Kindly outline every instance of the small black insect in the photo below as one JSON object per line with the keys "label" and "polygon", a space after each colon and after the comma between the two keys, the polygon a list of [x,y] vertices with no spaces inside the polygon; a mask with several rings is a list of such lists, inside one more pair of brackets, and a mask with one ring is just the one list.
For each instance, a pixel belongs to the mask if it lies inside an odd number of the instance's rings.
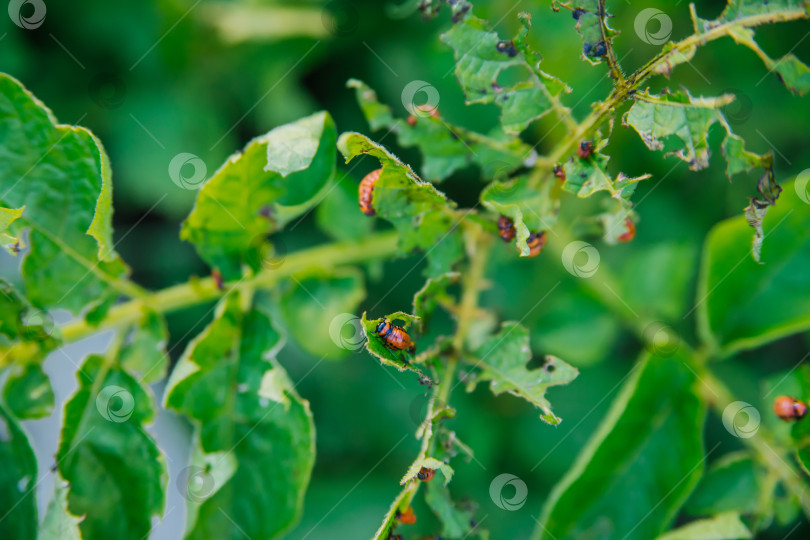
{"label": "small black insect", "polygon": [[581,8],[577,8],[572,11],[572,16],[575,20],[579,20],[581,16],[585,13],[585,10]]}
{"label": "small black insect", "polygon": [[514,57],[518,55],[518,51],[514,44],[511,40],[500,40],[496,45],[497,50],[505,54],[510,57]]}

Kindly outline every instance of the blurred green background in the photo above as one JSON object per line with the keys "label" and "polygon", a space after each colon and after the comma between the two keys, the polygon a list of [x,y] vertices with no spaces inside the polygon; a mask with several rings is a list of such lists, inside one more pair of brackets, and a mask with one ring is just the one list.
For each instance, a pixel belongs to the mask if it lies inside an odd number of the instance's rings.
{"label": "blurred green background", "polygon": [[[210,172],[251,138],[318,109],[330,110],[340,130],[370,132],[345,82],[352,76],[366,81],[402,117],[401,90],[412,80],[425,80],[439,89],[441,113],[449,122],[485,132],[496,126],[498,110],[493,106],[466,106],[453,74],[453,53],[437,38],[450,24],[447,7],[435,20],[423,21],[412,2],[398,1],[103,1],[48,2],[45,24],[34,30],[21,29],[0,17],[0,68],[21,80],[62,122],[83,124],[99,136],[112,159],[117,249],[132,268],[135,281],[157,289],[209,272],[189,246],[178,239],[179,223],[189,211],[195,193],[173,185],[166,170],[172,157],[183,151],[202,156]],[[500,320],[525,319],[536,355],[552,353],[580,367],[581,375],[571,386],[552,389],[549,396],[564,422],[556,428],[541,423],[534,408],[515,397],[494,398],[483,387],[470,395],[457,388],[453,398],[459,415],[447,425],[476,451],[477,462],[456,461],[452,493],[479,502],[478,519],[496,538],[527,538],[553,483],[560,478],[597,425],[642,347],[608,312],[581,290],[549,251],[532,260],[518,260],[512,247],[497,245],[490,268],[492,286],[483,299]],[[428,398],[414,377],[384,370],[362,350],[339,361],[318,361],[292,344],[279,355],[302,395],[311,401],[317,427],[318,457],[302,521],[288,538],[366,538],[375,530],[399,487],[397,482],[419,449],[413,435]],[[636,308],[694,336],[693,316],[684,317],[693,304],[698,257],[705,234],[716,221],[739,214],[755,191],[756,175],[726,180],[717,137],[712,137],[712,167],[694,174],[684,162],[648,151],[634,132],[616,123],[608,149],[612,173],[653,174],[637,191],[638,235],[633,243],[612,248],[598,244],[603,262],[622,277],[624,298]],[[694,95],[736,94],[739,100],[726,110],[732,126],[756,153],[773,147],[778,181],[810,167],[807,149],[808,101],[791,95],[754,54],[725,38],[700,50],[692,64],[678,66],[669,81],[660,76],[650,82],[651,89],[687,87]],[[492,21],[503,38],[515,35],[519,10],[533,14],[531,39],[544,58],[542,69],[563,79],[574,91],[564,99],[580,120],[611,89],[605,66],[594,67],[580,58],[581,42],[569,12],[553,13],[547,0],[479,0],[475,13]],[[768,375],[793,366],[808,348],[801,335],[729,361],[719,369],[743,401],[760,404],[759,382]],[[659,50],[639,39],[633,28],[634,17],[645,7],[659,7],[673,19],[673,40],[692,33],[687,2],[608,2],[613,27],[622,32],[614,44],[626,72],[634,70]],[[368,270],[366,309],[388,294],[371,316],[408,309],[413,295],[424,282],[418,270],[403,277],[420,257],[405,257]],[[757,30],[759,44],[774,58],[792,51],[810,61],[807,23],[791,23]],[[520,511],[502,511],[488,496],[490,480],[507,471],[526,481],[530,498]],[[470,168],[453,175],[441,188],[463,206],[475,205],[482,184],[479,171]],[[208,305],[169,315],[172,357],[178,357]],[[328,240],[311,214],[281,237],[290,251]],[[543,154],[562,133],[553,118],[535,122],[523,136]],[[707,428],[707,445],[722,444],[716,457],[740,447],[711,416]],[[599,209],[599,201],[581,202],[568,195],[563,201],[563,222]],[[420,502],[416,529],[425,534],[437,531],[434,518]],[[413,150],[398,148],[392,135],[381,141],[418,169],[421,157]],[[710,20],[723,10],[723,1],[700,1],[697,13]],[[438,316],[431,334],[451,332],[451,318]],[[761,538],[782,538],[793,528],[775,525]],[[373,166],[366,161],[355,170],[357,180]],[[538,306],[538,301],[559,281],[560,285]],[[806,525],[790,538],[807,537]]]}

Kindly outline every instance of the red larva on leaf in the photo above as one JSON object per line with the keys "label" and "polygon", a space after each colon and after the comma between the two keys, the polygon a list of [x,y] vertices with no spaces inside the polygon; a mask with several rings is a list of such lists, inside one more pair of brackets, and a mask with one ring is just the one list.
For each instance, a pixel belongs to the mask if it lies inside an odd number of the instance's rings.
{"label": "red larva on leaf", "polygon": [[594,146],[592,141],[583,141],[579,146],[577,150],[578,155],[581,159],[585,159],[589,158],[592,154],[594,150]]}
{"label": "red larva on leaf", "polygon": [[501,239],[505,242],[509,242],[513,240],[515,236],[516,231],[513,220],[506,216],[501,215],[499,219],[497,225]]}
{"label": "red larva on leaf", "polygon": [[540,254],[546,242],[547,237],[545,232],[538,232],[530,234],[527,240],[527,244],[530,250],[528,257],[535,257]]}
{"label": "red larva on leaf", "polygon": [[410,126],[412,127],[416,125],[417,121],[417,118],[413,115],[409,115],[406,120],[406,123]]}
{"label": "red larva on leaf", "polygon": [[435,474],[435,470],[430,468],[422,467],[416,476],[420,480],[426,482],[432,480]]}
{"label": "red larva on leaf", "polygon": [[406,350],[411,353],[415,353],[416,345],[411,339],[409,334],[405,331],[403,327],[397,325],[393,325],[388,319],[383,318],[376,328],[377,335],[383,339],[385,345],[392,350]]}
{"label": "red larva on leaf", "polygon": [[633,240],[635,236],[636,232],[636,228],[634,222],[630,218],[626,218],[625,223],[626,231],[617,237],[618,242],[629,242]]}
{"label": "red larva on leaf", "polygon": [[363,178],[359,185],[359,205],[362,212],[368,216],[374,216],[376,212],[372,205],[373,189],[375,184],[379,178],[382,171],[381,168],[370,172]]}
{"label": "red larva on leaf", "polygon": [[211,273],[212,278],[218,290],[222,291],[224,288],[224,280],[220,270],[214,268]]}
{"label": "red larva on leaf", "polygon": [[561,182],[566,180],[566,176],[565,171],[562,165],[558,164],[554,166],[553,171],[554,176],[558,178]]}
{"label": "red larva on leaf", "polygon": [[781,419],[787,421],[802,419],[808,413],[808,407],[805,402],[789,396],[779,396],[774,401],[774,405],[773,406],[775,414]]}
{"label": "red larva on leaf", "polygon": [[417,519],[412,507],[405,507],[404,511],[396,510],[395,519],[401,523],[406,524],[412,524],[416,523]]}

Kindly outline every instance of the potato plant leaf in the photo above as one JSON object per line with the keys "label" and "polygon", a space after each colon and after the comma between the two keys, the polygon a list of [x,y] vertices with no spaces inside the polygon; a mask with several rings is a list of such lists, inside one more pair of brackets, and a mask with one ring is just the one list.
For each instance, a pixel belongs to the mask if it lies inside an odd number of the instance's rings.
{"label": "potato plant leaf", "polygon": [[327,192],[334,176],[336,128],[328,112],[320,112],[295,122],[278,127],[248,143],[245,148],[229,157],[223,166],[205,181],[197,196],[195,207],[183,224],[181,238],[190,241],[204,260],[221,271],[227,280],[241,276],[241,264],[249,264],[255,271],[261,267],[261,251],[267,235],[281,228],[289,221],[307,210]]}
{"label": "potato plant leaf", "polygon": [[752,533],[741,520],[739,514],[732,512],[728,512],[710,518],[694,521],[670,531],[658,537],[657,540],[735,540],[752,538]]}
{"label": "potato plant leaf", "polygon": [[341,332],[344,326],[352,327],[343,316],[355,312],[366,295],[362,273],[353,268],[335,272],[319,271],[303,275],[294,275],[280,297],[280,307],[286,327],[299,346],[316,357],[324,357],[330,359],[338,359],[362,345],[351,339],[345,340]]}
{"label": "potato plant leaf", "polygon": [[3,400],[7,405],[9,412],[19,419],[24,420],[43,418],[51,414],[54,406],[54,395],[49,378],[43,371],[40,363],[28,363],[24,364],[16,363],[11,368],[3,390]]}
{"label": "potato plant leaf", "polygon": [[392,131],[396,134],[400,145],[404,147],[418,147],[423,157],[422,171],[427,180],[439,182],[450,176],[454,172],[473,163],[481,167],[484,178],[489,178],[505,176],[517,169],[532,155],[532,148],[516,137],[503,135],[490,137],[450,124],[439,115],[438,108],[426,110],[416,107],[407,122],[394,117],[390,107],[379,102],[375,91],[359,80],[352,79],[346,84],[355,90],[357,100],[372,130],[385,129]]}
{"label": "potato plant leaf", "polygon": [[500,332],[487,339],[470,360],[480,370],[469,378],[467,389],[471,391],[479,382],[489,382],[491,391],[496,395],[506,392],[523,398],[541,409],[540,418],[549,424],[558,425],[562,420],[553,413],[550,402],[545,396],[546,390],[551,386],[568,384],[578,376],[578,369],[555,357],[547,356],[543,367],[529,370],[527,364],[531,358],[528,331],[518,323],[507,322],[502,325]]}
{"label": "potato plant leaf", "polygon": [[[501,124],[505,133],[518,133],[525,129],[531,122],[552,110],[553,102],[561,92],[569,90],[566,86],[555,79],[540,72],[538,67],[539,55],[532,54],[530,58],[524,53],[528,50],[522,43],[529,24],[529,17],[521,17],[523,31],[513,40],[501,40],[486,21],[475,17],[469,11],[447,32],[440,38],[454,50],[456,62],[455,74],[465,94],[467,103],[495,103],[501,110]],[[498,79],[502,71],[516,66],[523,68],[527,73],[526,79],[509,86],[500,86]]]}
{"label": "potato plant leaf", "polygon": [[583,58],[594,64],[598,64],[607,52],[607,48],[617,32],[611,29],[607,23],[607,18],[611,16],[603,9],[604,0],[575,0],[571,2],[562,2],[555,0],[551,3],[554,10],[558,10],[563,5],[572,9],[572,15],[576,21],[576,30],[581,36],[583,43]]}
{"label": "potato plant leaf", "polygon": [[[78,371],[79,388],[65,406],[60,445],[56,456],[59,473],[70,485],[67,500],[70,514],[84,517],[80,524],[81,536],[87,540],[114,538],[141,540],[150,531],[153,518],[163,513],[167,478],[165,461],[155,442],[143,427],[154,419],[155,411],[152,397],[135,378],[100,356],[91,355]],[[96,497],[100,491],[105,497]]]}
{"label": "potato plant leaf", "polygon": [[[540,539],[613,536],[631,539],[651,539],[662,533],[672,522],[681,506],[701,476],[704,459],[703,430],[705,407],[694,391],[695,376],[686,364],[688,360],[681,350],[668,357],[645,356],[636,366],[598,428],[566,474],[553,490],[540,517],[536,536]],[[634,493],[632,504],[628,504],[627,493]]]}
{"label": "potato plant leaf", "polygon": [[41,525],[35,540],[83,540],[79,526],[83,518],[71,514],[67,509],[68,484],[63,479],[56,477],[55,482],[54,495],[49,502]]}
{"label": "potato plant leaf", "polygon": [[12,255],[16,255],[18,251],[20,242],[16,232],[11,227],[14,222],[21,217],[25,208],[24,206],[18,209],[0,208],[0,239],[3,243],[3,247]]}
{"label": "potato plant leaf", "polygon": [[462,257],[461,238],[458,221],[450,211],[454,205],[430,183],[424,181],[388,150],[358,133],[348,132],[342,134],[338,141],[338,148],[348,162],[357,156],[365,154],[373,156],[380,161],[382,171],[374,186],[372,198],[372,205],[377,215],[391,222],[399,233],[401,250],[406,253],[416,249],[424,251],[428,262],[428,276],[436,276],[451,270],[454,263]]}
{"label": "potato plant leaf", "polygon": [[12,414],[5,403],[0,402],[0,471],[0,538],[35,538],[37,527],[37,510],[35,488],[37,481],[37,465],[36,458],[27,438],[18,421]]}
{"label": "potato plant leaf", "polygon": [[[297,395],[285,371],[275,360],[274,355],[281,342],[281,337],[266,315],[254,309],[243,311],[239,294],[231,294],[220,301],[213,322],[189,344],[170,378],[165,395],[166,406],[187,416],[197,425],[200,452],[213,457],[203,471],[216,470],[218,474],[210,473],[213,485],[206,492],[190,498],[189,511],[192,517],[186,538],[199,539],[215,538],[234,539],[248,537],[258,540],[276,538],[295,524],[300,514],[304,495],[314,462],[314,427],[308,402]],[[234,460],[235,465],[223,467],[224,460]]]}
{"label": "potato plant leaf", "polygon": [[129,342],[122,347],[120,354],[120,362],[123,369],[137,377],[141,382],[148,384],[165,379],[168,363],[168,354],[165,349],[168,338],[168,333],[165,321],[162,316],[152,310],[146,309],[139,324],[133,331]]}
{"label": "potato plant leaf", "polygon": [[652,150],[672,150],[666,155],[673,155],[687,162],[691,170],[699,170],[708,167],[710,151],[707,138],[710,127],[719,121],[726,131],[728,137],[734,137],[733,141],[724,143],[723,149],[728,163],[728,172],[739,172],[750,169],[747,165],[755,159],[749,154],[745,153],[741,140],[733,134],[719,108],[734,101],[732,94],[712,98],[694,97],[685,91],[672,93],[666,92],[659,95],[640,93],[636,95],[636,101],[624,116],[623,122],[637,131],[645,145]]}
{"label": "potato plant leaf", "polygon": [[474,534],[471,530],[471,523],[475,514],[473,505],[466,506],[456,503],[452,498],[447,486],[439,482],[429,482],[426,487],[425,500],[442,524],[441,538],[449,539],[475,538],[470,534]]}
{"label": "potato plant leaf", "polygon": [[[116,294],[117,280],[126,273],[125,267],[114,251],[112,243],[112,190],[109,160],[101,144],[92,133],[81,127],[58,124],[52,113],[16,80],[8,75],[0,74],[0,132],[4,133],[0,163],[0,206],[5,208],[3,220],[8,225],[14,218],[15,238],[23,230],[30,230],[28,251],[25,256],[22,269],[27,299],[40,308],[61,307],[77,313],[88,306],[105,301],[108,296]],[[19,217],[8,210],[24,208]]]}
{"label": "potato plant leaf", "polygon": [[744,349],[755,348],[784,336],[810,329],[810,289],[806,280],[798,278],[810,262],[810,233],[805,225],[810,213],[806,193],[796,193],[805,187],[791,181],[784,185],[780,201],[765,216],[762,224],[766,241],[762,248],[762,264],[758,264],[750,255],[750,230],[743,215],[729,219],[716,225],[709,234],[705,243],[697,296],[697,310],[698,328],[702,339],[719,347],[726,353]]}
{"label": "potato plant leaf", "polygon": [[559,195],[559,190],[555,189],[557,179],[550,179],[537,188],[530,185],[528,176],[519,176],[505,182],[492,182],[482,191],[480,199],[483,205],[494,212],[509,217],[513,221],[516,231],[515,240],[520,256],[527,257],[531,251],[526,243],[530,233],[547,231],[556,224],[560,206]]}
{"label": "potato plant leaf", "polygon": [[731,512],[746,514],[754,513],[758,509],[760,486],[760,477],[764,472],[762,466],[758,464],[745,452],[739,452],[724,456],[710,465],[684,507],[686,513],[693,516],[703,516]]}
{"label": "potato plant leaf", "polygon": [[358,208],[358,181],[344,172],[337,172],[335,182],[315,210],[315,220],[320,229],[329,236],[340,241],[353,242],[365,238],[373,229],[374,221],[360,212]]}
{"label": "potato plant leaf", "polygon": [[402,312],[396,312],[377,319],[368,319],[365,311],[360,319],[366,336],[366,349],[374,356],[378,358],[383,365],[393,366],[401,372],[409,370],[419,375],[421,380],[431,380],[420,369],[413,364],[416,354],[405,350],[396,350],[387,346],[383,338],[377,335],[376,329],[385,317],[392,324],[400,326],[408,333],[412,341],[417,341],[412,329],[419,326],[419,317]]}
{"label": "potato plant leaf", "polygon": [[426,331],[430,318],[437,307],[444,302],[451,301],[451,298],[447,291],[449,286],[458,282],[460,275],[458,272],[451,272],[428,279],[421,289],[415,295],[413,301],[414,314],[418,317],[418,324],[421,334]]}

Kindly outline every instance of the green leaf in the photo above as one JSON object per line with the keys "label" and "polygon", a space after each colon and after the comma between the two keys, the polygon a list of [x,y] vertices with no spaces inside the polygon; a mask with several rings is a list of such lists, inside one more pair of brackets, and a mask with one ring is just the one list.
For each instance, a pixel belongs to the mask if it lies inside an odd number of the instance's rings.
{"label": "green leaf", "polygon": [[758,478],[761,468],[747,453],[741,452],[727,455],[718,460],[710,466],[689,498],[684,508],[686,513],[693,516],[704,516],[729,512],[734,512],[747,514],[757,512],[759,501],[760,484]]}
{"label": "green leaf", "polygon": [[396,134],[400,145],[404,147],[418,147],[423,157],[422,172],[428,180],[440,182],[456,171],[474,163],[481,167],[485,178],[507,175],[521,166],[532,154],[532,148],[515,136],[504,136],[488,137],[448,123],[445,119],[440,117],[436,108],[427,111],[414,107],[408,122],[396,119],[388,106],[379,103],[376,92],[361,81],[352,78],[346,85],[355,89],[358,102],[372,130],[387,129]]}
{"label": "green leaf", "polygon": [[8,407],[10,413],[19,419],[25,420],[42,418],[51,414],[54,406],[54,394],[48,376],[44,373],[40,364],[35,363],[27,364],[13,364],[3,389],[3,398]]}
{"label": "green leaf", "polygon": [[82,537],[88,540],[115,538],[140,540],[150,532],[153,518],[161,515],[164,509],[167,474],[164,459],[154,440],[144,429],[154,419],[155,409],[152,396],[133,377],[100,356],[91,355],[78,371],[79,388],[65,406],[62,433],[56,458],[60,475],[69,483],[68,512],[75,516],[85,516],[80,525]]}
{"label": "green leaf", "polygon": [[507,216],[513,221],[516,232],[516,245],[521,256],[525,257],[530,255],[530,249],[527,244],[527,240],[530,234],[549,230],[556,224],[560,206],[559,195],[559,190],[555,189],[556,179],[550,179],[538,187],[530,186],[529,176],[520,176],[507,182],[492,182],[481,193],[481,203],[489,209],[499,214]]}
{"label": "green leaf", "polygon": [[339,359],[355,348],[350,345],[340,346],[345,342],[339,339],[335,343],[331,329],[335,321],[345,314],[351,314],[355,312],[366,295],[362,273],[354,269],[330,272],[318,271],[303,275],[294,275],[280,299],[280,306],[286,327],[299,346],[316,357],[324,357],[330,359]]}
{"label": "green leaf", "polygon": [[704,460],[703,443],[703,426],[706,408],[694,391],[696,377],[686,363],[688,359],[682,352],[665,358],[645,355],[636,366],[598,429],[580,453],[574,464],[553,490],[541,516],[536,537],[543,538],[613,537],[644,540],[655,537],[669,526],[700,477]]}
{"label": "green leaf", "polygon": [[744,210],[744,215],[748,223],[755,230],[752,245],[752,253],[753,257],[756,262],[761,262],[761,252],[764,239],[764,233],[763,224],[764,218],[768,211],[776,202],[783,188],[776,183],[772,165],[772,156],[769,155],[767,167],[764,174],[760,179],[758,183],[757,189],[760,196],[756,198],[751,198],[750,203]]}
{"label": "green leaf", "polygon": [[[376,332],[376,327],[385,317],[393,324],[400,326],[407,332],[412,327],[419,327],[419,317],[402,312],[396,312],[377,319],[367,319],[365,311],[360,319],[367,339],[366,348],[372,355],[378,358],[383,365],[388,365],[397,368],[400,372],[409,370],[419,375],[421,380],[431,380],[422,371],[411,363],[416,358],[414,354],[405,350],[395,350],[388,347],[383,339]],[[409,335],[412,341],[416,340],[410,331]]]}
{"label": "green leaf", "polygon": [[741,520],[739,514],[731,512],[720,514],[712,518],[700,520],[689,523],[660,536],[656,540],[732,540],[752,538],[752,534]]}
{"label": "green leaf", "polygon": [[345,173],[341,172],[337,176],[336,181],[315,210],[315,220],[320,229],[333,238],[340,241],[353,242],[364,238],[372,231],[374,221],[360,212],[358,208],[358,182]]}
{"label": "green leaf", "polygon": [[36,540],[82,540],[80,525],[82,518],[69,513],[67,506],[68,484],[58,477],[55,480],[55,485],[53,498],[49,501],[42,524],[39,529]]}
{"label": "green leaf", "polygon": [[490,391],[497,395],[507,392],[525,399],[542,410],[540,418],[553,425],[559,424],[562,420],[552,412],[551,404],[545,396],[547,388],[551,386],[568,384],[578,376],[578,370],[556,357],[547,356],[542,367],[530,370],[527,365],[531,358],[528,331],[518,323],[508,322],[502,324],[500,333],[490,337],[474,354],[472,361],[480,370],[477,374],[473,375],[468,383],[467,390],[471,391],[479,382],[490,381]]}
{"label": "green leaf", "polygon": [[241,264],[246,263],[258,271],[262,245],[267,235],[281,228],[289,221],[305,212],[329,190],[334,175],[336,130],[331,116],[323,111],[295,122],[278,127],[248,143],[243,151],[230,156],[223,166],[206,181],[198,194],[194,209],[183,224],[180,237],[193,243],[201,257],[213,266],[219,268],[227,280],[241,276]]}
{"label": "green leaf", "polygon": [[189,344],[171,376],[166,391],[166,406],[187,416],[197,425],[200,452],[209,457],[206,471],[227,459],[235,464],[211,472],[211,488],[193,498],[189,507],[188,539],[241,539],[246,536],[256,540],[276,538],[292,527],[299,518],[305,492],[314,462],[314,426],[308,402],[297,395],[286,373],[273,356],[281,344],[281,337],[266,315],[256,310],[243,311],[239,304],[245,300],[235,293],[220,300],[213,322]]}
{"label": "green leaf", "polygon": [[474,516],[475,507],[463,507],[457,504],[452,500],[448,487],[440,482],[429,482],[426,487],[425,501],[433,511],[442,524],[441,538],[456,539],[467,538],[471,530],[470,524]]}
{"label": "green leaf", "polygon": [[[583,41],[583,58],[597,65],[605,55],[612,39],[617,33],[608,26],[606,18],[612,16],[601,8],[599,0],[576,0],[568,5],[555,0],[551,3],[553,8],[559,10],[560,5],[565,5],[574,9],[574,17],[577,21],[576,28]],[[602,30],[603,24],[608,43],[603,39]]]}
{"label": "green leaf", "polygon": [[697,296],[697,318],[700,338],[721,348],[724,355],[743,349],[755,348],[774,340],[810,328],[810,285],[801,277],[810,263],[810,233],[806,225],[810,212],[810,207],[796,192],[804,188],[791,182],[783,185],[784,189],[779,201],[766,215],[763,222],[764,233],[767,240],[762,248],[762,264],[758,264],[750,255],[750,230],[744,217],[731,218],[716,225],[708,235],[704,250]]}
{"label": "green leaf", "polygon": [[428,279],[421,289],[415,295],[413,301],[414,314],[418,317],[418,323],[421,334],[425,332],[431,317],[436,308],[442,303],[451,302],[453,298],[447,293],[447,288],[451,285],[457,283],[460,277],[459,272],[450,272]]}
{"label": "green leaf", "polygon": [[6,358],[9,362],[15,360],[13,353],[6,349],[13,349],[14,342],[22,342],[28,345],[26,358],[28,362],[44,359],[46,353],[56,347],[57,341],[52,335],[56,331],[48,315],[30,306],[11,285],[0,279],[0,350],[1,358]]}
{"label": "green leaf", "polygon": [[434,277],[448,271],[463,256],[459,223],[452,212],[453,204],[431,184],[418,177],[411,168],[403,163],[386,149],[358,133],[349,132],[341,134],[337,146],[348,162],[358,155],[368,154],[375,157],[381,162],[382,172],[374,185],[372,204],[378,216],[390,221],[399,233],[401,251],[406,254],[417,248],[425,251],[428,261],[428,275]]}
{"label": "green leaf", "polygon": [[634,128],[638,133],[647,147],[653,150],[670,150],[667,155],[674,155],[688,163],[691,170],[698,170],[708,167],[710,151],[708,141],[709,130],[714,123],[719,122],[727,133],[722,146],[722,151],[727,163],[726,173],[729,179],[735,174],[749,171],[756,166],[770,167],[772,162],[770,153],[763,155],[754,154],[745,150],[743,139],[733,133],[720,109],[733,101],[734,95],[723,95],[715,98],[693,97],[687,91],[672,93],[666,91],[660,95],[654,96],[647,93],[636,94],[636,101],[624,116],[623,123]]}
{"label": "green leaf", "polygon": [[[441,36],[442,40],[453,49],[456,61],[455,74],[464,91],[467,103],[495,103],[501,110],[501,124],[506,133],[518,133],[525,129],[531,122],[552,110],[553,102],[562,91],[568,91],[566,86],[538,70],[539,55],[530,53],[524,43],[529,24],[529,17],[520,17],[524,28],[513,41],[502,41],[486,21],[467,13],[462,19],[454,24],[453,28]],[[527,78],[511,86],[502,86],[497,82],[502,71],[516,66],[528,71]]]}
{"label": "green leaf", "polygon": [[37,465],[36,458],[25,434],[18,422],[4,404],[0,403],[0,473],[0,537],[12,539],[34,538],[37,530],[37,513],[36,498],[34,489],[37,481]]}
{"label": "green leaf", "polygon": [[136,376],[143,384],[149,384],[165,379],[168,362],[168,354],[165,349],[168,338],[168,332],[165,321],[162,316],[150,309],[145,309],[139,324],[133,331],[129,343],[123,346],[120,353],[120,362],[123,369]]}
{"label": "green leaf", "polygon": [[16,230],[30,229],[29,250],[24,259],[22,270],[27,296],[37,307],[61,307],[77,313],[91,302],[101,301],[113,293],[126,269],[112,247],[111,173],[108,159],[99,141],[85,128],[58,124],[52,113],[16,80],[6,74],[0,74],[0,132],[5,133],[1,150],[4,158],[0,161],[0,207],[26,209],[15,223]]}
{"label": "green leaf", "polygon": [[16,209],[0,208],[0,239],[8,244],[4,246],[12,255],[16,255],[19,248],[20,239],[15,235],[16,233],[10,228],[14,221],[20,218],[25,208],[24,205],[22,208]]}

